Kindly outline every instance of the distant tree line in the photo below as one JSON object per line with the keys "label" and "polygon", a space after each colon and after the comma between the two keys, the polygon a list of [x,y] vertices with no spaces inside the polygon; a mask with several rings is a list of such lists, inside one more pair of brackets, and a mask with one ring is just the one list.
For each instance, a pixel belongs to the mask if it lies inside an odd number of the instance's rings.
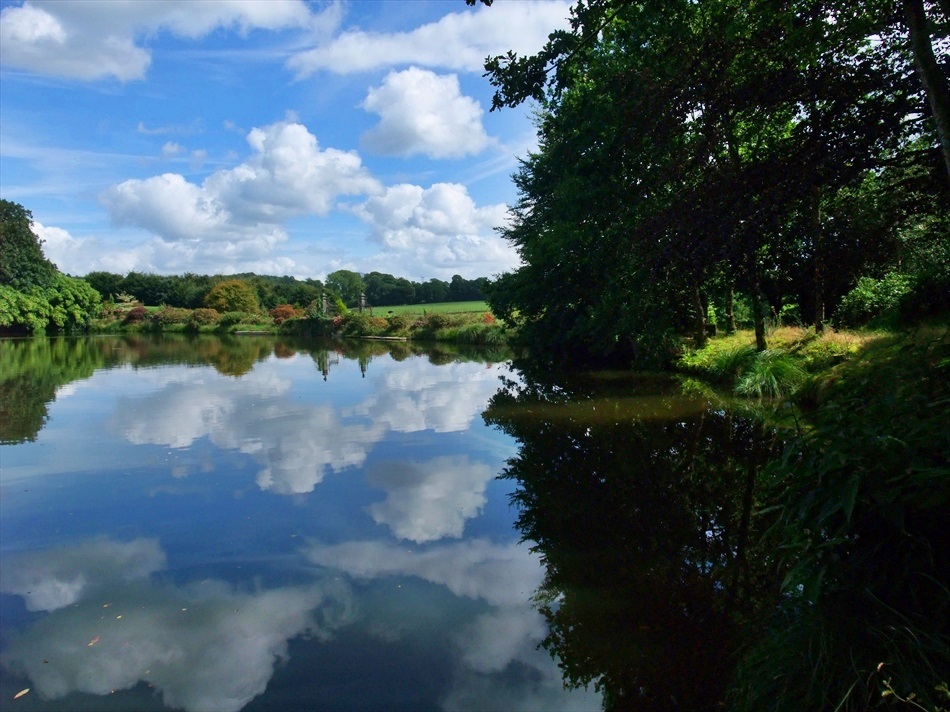
{"label": "distant tree line", "polygon": [[201,275],[189,273],[182,275],[163,275],[133,271],[125,275],[101,271],[91,272],[83,278],[106,299],[128,294],[144,304],[196,309],[206,306],[206,298],[215,286],[228,281],[239,280],[255,288],[260,308],[271,310],[284,303],[302,308],[322,298],[326,288],[329,297],[337,296],[349,307],[359,307],[361,294],[370,306],[435,303],[449,301],[469,301],[484,300],[488,279],[483,277],[468,281],[457,274],[448,282],[434,278],[424,282],[415,282],[386,273],[372,272],[363,275],[349,270],[339,270],[329,274],[326,283],[313,279],[299,280],[291,276],[269,276],[246,273],[230,275]]}
{"label": "distant tree line", "polygon": [[458,275],[454,275],[449,282],[433,278],[425,282],[414,282],[388,274],[374,271],[363,275],[347,270],[339,270],[327,275],[327,286],[344,301],[347,306],[358,306],[361,293],[365,295],[366,302],[372,306],[382,306],[484,300],[489,279],[482,277],[469,281]]}
{"label": "distant tree line", "polygon": [[119,274],[98,271],[89,273],[83,278],[107,300],[121,294],[133,296],[137,300],[148,305],[162,305],[194,309],[204,307],[206,297],[216,285],[228,281],[239,280],[253,287],[257,294],[258,303],[262,308],[271,309],[281,304],[291,304],[305,306],[322,297],[324,286],[318,279],[299,280],[290,276],[264,276],[248,273],[229,275],[200,275],[189,273],[182,275],[163,275],[133,271],[124,276]]}

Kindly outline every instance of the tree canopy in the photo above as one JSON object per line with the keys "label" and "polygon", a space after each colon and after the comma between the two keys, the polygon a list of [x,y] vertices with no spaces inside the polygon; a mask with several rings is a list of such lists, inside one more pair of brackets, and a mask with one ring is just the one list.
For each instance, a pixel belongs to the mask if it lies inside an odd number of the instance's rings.
{"label": "tree canopy", "polygon": [[84,325],[97,311],[101,301],[100,294],[84,281],[64,275],[43,254],[40,238],[32,230],[32,214],[20,204],[0,199],[0,330],[22,331],[40,333],[49,328],[70,330]]}
{"label": "tree canopy", "polygon": [[237,312],[256,313],[259,309],[257,294],[253,287],[244,281],[235,279],[222,282],[215,285],[209,292],[204,300],[205,306],[221,312]]}
{"label": "tree canopy", "polygon": [[0,198],[0,285],[7,285],[17,289],[47,286],[57,272],[56,268],[43,254],[40,238],[32,231],[32,213],[19,204]]}
{"label": "tree canopy", "polygon": [[[900,262],[899,248],[924,221],[931,225],[923,242],[946,235],[948,182],[940,160],[940,141],[909,43],[905,18],[895,1],[871,0],[846,6],[837,0],[791,0],[779,4],[731,0],[628,3],[617,0],[581,0],[572,10],[571,30],[555,32],[539,55],[524,58],[512,53],[486,60],[487,75],[496,87],[494,109],[537,100],[539,147],[514,175],[520,196],[503,235],[518,249],[526,266],[499,279],[490,300],[495,313],[521,321],[526,339],[551,357],[565,360],[627,363],[662,358],[672,333],[689,331],[702,344],[711,312],[732,313],[734,290],[748,303],[761,349],[765,348],[765,321],[793,302],[799,315],[819,328],[860,276]],[[945,39],[949,17],[933,27]],[[945,84],[950,66],[938,65]]]}

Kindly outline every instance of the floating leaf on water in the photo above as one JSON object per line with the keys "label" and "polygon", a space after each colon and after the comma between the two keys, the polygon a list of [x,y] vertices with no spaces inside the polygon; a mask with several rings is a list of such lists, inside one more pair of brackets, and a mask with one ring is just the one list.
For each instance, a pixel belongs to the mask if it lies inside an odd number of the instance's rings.
{"label": "floating leaf on water", "polygon": [[30,689],[31,688],[25,688],[13,696],[14,700],[19,698],[29,693]]}

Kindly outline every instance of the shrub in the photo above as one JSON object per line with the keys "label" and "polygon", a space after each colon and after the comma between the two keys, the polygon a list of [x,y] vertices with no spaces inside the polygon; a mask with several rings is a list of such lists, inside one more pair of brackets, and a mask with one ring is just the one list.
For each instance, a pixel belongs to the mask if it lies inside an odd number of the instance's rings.
{"label": "shrub", "polygon": [[387,318],[390,331],[403,331],[409,328],[410,322],[406,316],[395,314]]}
{"label": "shrub", "polygon": [[372,336],[381,335],[386,332],[389,326],[389,322],[385,319],[380,317],[375,317],[365,314],[355,313],[351,313],[342,318],[342,330],[344,335],[349,336]]}
{"label": "shrub", "polygon": [[270,310],[269,313],[275,324],[281,324],[289,319],[300,318],[304,316],[304,311],[289,304],[281,304]]}
{"label": "shrub", "polygon": [[189,318],[188,323],[194,326],[201,326],[214,325],[219,323],[221,317],[217,310],[209,308],[200,308],[192,311]]}
{"label": "shrub", "polygon": [[713,355],[708,365],[708,369],[714,378],[723,381],[730,381],[741,376],[755,359],[757,353],[754,346],[746,345],[723,350]]}
{"label": "shrub", "polygon": [[896,272],[892,272],[879,279],[868,277],[860,278],[854,288],[843,297],[834,315],[834,322],[837,326],[851,328],[864,326],[874,319],[896,311],[903,297],[911,291],[912,281],[909,276]]}
{"label": "shrub", "polygon": [[481,323],[473,323],[458,328],[455,337],[455,341],[460,344],[497,345],[504,343],[505,339],[504,329],[498,325]]}
{"label": "shrub", "polygon": [[151,314],[150,320],[157,325],[165,326],[175,324],[183,324],[188,322],[191,315],[191,310],[187,309],[167,306],[163,306]]}
{"label": "shrub", "polygon": [[445,314],[436,313],[427,315],[425,320],[424,328],[434,331],[455,325],[456,321],[447,315]]}
{"label": "shrub", "polygon": [[125,315],[123,321],[126,324],[136,324],[145,320],[149,315],[148,310],[143,306],[136,306],[129,310]]}

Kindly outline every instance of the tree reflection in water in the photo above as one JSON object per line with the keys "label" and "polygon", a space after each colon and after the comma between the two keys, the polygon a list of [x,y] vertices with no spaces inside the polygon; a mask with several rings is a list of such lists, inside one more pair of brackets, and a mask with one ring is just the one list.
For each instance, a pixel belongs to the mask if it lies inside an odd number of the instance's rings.
{"label": "tree reflection in water", "polygon": [[510,460],[502,476],[518,482],[512,499],[520,508],[518,527],[541,555],[548,572],[535,598],[550,627],[543,645],[558,657],[567,686],[594,684],[603,692],[607,709],[712,709],[722,705],[745,627],[778,594],[775,578],[767,575],[765,558],[758,553],[765,522],[752,515],[757,498],[759,466],[782,448],[775,433],[766,430],[757,419],[711,408],[706,402],[681,396],[675,380],[633,377],[604,384],[589,379],[563,383],[528,379],[527,385],[509,382],[494,396],[484,418],[518,440],[520,453]]}

